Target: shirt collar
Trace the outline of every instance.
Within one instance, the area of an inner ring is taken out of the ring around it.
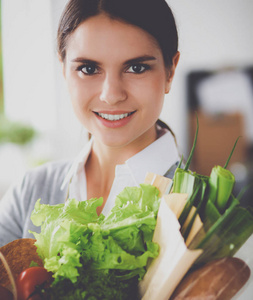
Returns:
[[[143,183],[145,179],[147,170],[150,172],[157,174],[164,175],[173,164],[180,160],[179,153],[176,145],[175,140],[171,133],[168,131],[164,134],[154,142],[144,149],[126,161],[126,163],[131,171],[137,183],[138,184]],[[151,158],[155,156],[155,160]]]
[[[143,183],[145,179],[146,174],[146,170],[153,173],[163,175],[165,174],[170,166],[176,163],[180,159],[177,147],[174,138],[171,133],[168,131],[164,134],[154,142],[144,149],[126,161],[125,163],[130,171],[137,184]],[[76,158],[73,163],[62,184],[61,189],[63,189],[80,170],[82,170],[87,160],[91,150],[93,139],[91,139],[85,146]],[[155,159],[151,159],[156,155]],[[120,165],[116,166],[120,168]],[[145,165],[145,168],[142,167]]]
[[[87,160],[90,153],[93,141],[93,138],[91,138],[78,155],[75,159],[66,176],[65,177],[63,182],[61,186],[61,189],[65,189],[63,188],[71,181],[72,177],[80,171],[81,168],[82,170]]]

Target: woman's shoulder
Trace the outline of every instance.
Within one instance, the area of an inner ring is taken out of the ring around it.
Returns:
[[[73,162],[72,160],[61,160],[59,161],[54,161],[45,163],[39,166],[33,168],[27,171],[24,177],[28,179],[31,183],[36,183],[40,182],[45,184],[47,182],[57,181],[60,185],[62,183],[71,166]]]
[[[40,198],[42,194],[46,194],[49,198],[49,194],[54,197],[62,193],[61,186],[68,171],[71,166],[72,162],[71,160],[65,160],[61,161],[56,161],[48,162],[36,167],[30,169],[24,174],[20,180],[14,187],[19,195],[22,195],[28,199],[34,195]]]

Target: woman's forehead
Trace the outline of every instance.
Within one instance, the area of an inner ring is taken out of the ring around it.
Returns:
[[[73,59],[73,56],[78,56],[83,55],[94,56],[98,55],[102,57],[108,57],[108,55],[112,57],[121,57],[124,59],[129,59],[136,56],[150,55],[161,56],[161,51],[156,41],[149,33],[138,27],[116,19],[112,19],[104,15],[97,15],[99,16],[92,17],[81,23],[77,28],[70,36],[67,43],[66,52],[68,59]]]

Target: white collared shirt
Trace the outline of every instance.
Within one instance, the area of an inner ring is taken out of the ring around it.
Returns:
[[[137,186],[144,182],[147,172],[152,172],[160,175],[164,175],[168,169],[180,159],[177,147],[174,138],[170,132],[168,131],[147,147],[129,159],[123,164],[115,166],[115,177],[107,200],[102,212],[106,216],[113,206],[116,197],[126,186]],[[91,139],[82,150],[73,163],[71,168],[66,176],[62,185],[62,189],[69,183],[69,198],[74,198],[80,201],[87,200],[87,190],[85,168],[84,168],[92,147],[93,140]]]

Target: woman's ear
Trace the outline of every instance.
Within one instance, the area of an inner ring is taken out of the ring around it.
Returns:
[[[171,86],[174,76],[177,65],[179,61],[180,56],[180,52],[178,51],[177,51],[172,60],[172,64],[169,68],[167,72],[167,78],[166,82],[165,93],[168,94],[171,88]]]

